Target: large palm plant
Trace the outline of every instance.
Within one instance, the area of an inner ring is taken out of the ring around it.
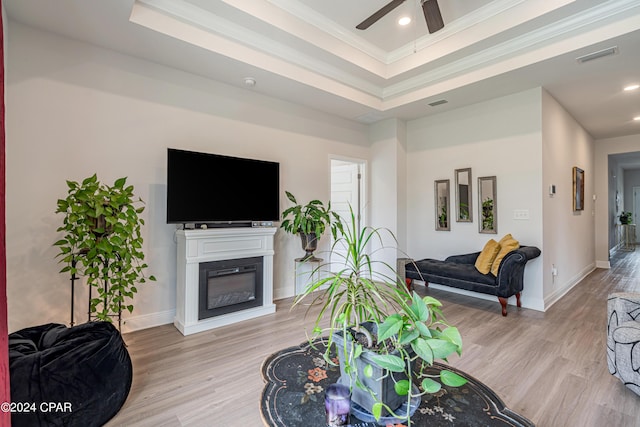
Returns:
[[[442,304],[434,298],[408,294],[403,278],[398,277],[393,267],[375,258],[376,250],[388,249],[384,243],[386,236],[396,243],[395,236],[387,229],[367,227],[357,228],[355,214],[351,210],[349,224],[339,227],[331,255],[332,262],[320,265],[311,277],[318,277],[294,300],[294,306],[307,299],[312,299],[311,307],[320,306],[314,325],[311,340],[328,334],[327,350],[324,355],[327,362],[333,364],[331,357],[334,353],[333,343],[337,342],[343,380],[365,391],[353,390],[352,400],[367,409],[378,419],[384,414],[393,414],[405,397],[408,405],[416,395],[412,383],[414,376],[419,377],[424,391],[418,394],[437,391],[439,384],[415,370],[422,363],[430,367],[435,359],[445,359],[450,354],[461,351],[462,343],[457,329],[446,324],[439,308]],[[463,385],[466,381],[452,372],[443,370],[439,377],[442,383],[451,386]],[[389,379],[392,393],[386,392],[389,386],[381,384],[381,378]],[[394,401],[381,401],[381,396],[389,396]],[[410,415],[405,416],[410,425]]]

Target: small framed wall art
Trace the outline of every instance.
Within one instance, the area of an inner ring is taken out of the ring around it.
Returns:
[[[573,167],[573,211],[580,211],[584,210],[584,170],[577,167]]]
[[[435,194],[435,212],[436,222],[435,227],[436,231],[449,231],[450,229],[449,201],[450,187],[450,182],[447,178],[446,180],[439,180],[435,181],[434,196]]]

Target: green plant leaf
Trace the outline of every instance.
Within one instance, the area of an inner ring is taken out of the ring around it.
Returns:
[[[373,375],[373,368],[371,364],[367,364],[364,368],[363,371],[364,375],[368,378],[371,378]]]
[[[430,338],[432,337],[432,334],[429,328],[423,323],[416,323],[416,329],[421,333],[419,334],[423,337]]]
[[[438,300],[434,298],[429,296],[426,296],[422,298],[425,304],[430,305],[428,306],[441,307],[442,305],[442,303]]]
[[[359,358],[363,351],[363,348],[361,344],[357,344],[355,345],[354,354],[354,358]]]
[[[405,396],[409,393],[410,383],[408,380],[399,380],[401,381],[397,381],[394,385],[394,388],[396,393],[401,396]]]
[[[408,344],[417,338],[420,337],[420,333],[417,329],[413,329],[409,331],[407,331],[402,333],[400,338],[399,343],[402,347]]]
[[[292,203],[297,204],[297,202],[295,198],[291,192],[285,191],[287,197]]]
[[[378,330],[378,341],[381,342],[393,336],[398,334],[403,325],[403,321],[402,317],[398,314],[394,314],[387,317],[383,323],[379,325]]]
[[[441,384],[437,382],[430,378],[424,378],[422,382],[422,387],[425,392],[430,394],[437,393],[441,388]]]
[[[417,355],[429,365],[433,364],[434,359],[434,355],[431,347],[427,344],[427,340],[422,338],[418,338],[412,342],[411,345],[412,348]]]
[[[430,317],[429,310],[427,306],[421,297],[414,291],[412,299],[412,304],[410,308],[413,313],[418,321],[423,322],[427,321]]]
[[[455,327],[448,327],[443,331],[442,332],[441,337],[447,339],[457,347],[457,351],[462,349],[462,339],[460,334],[457,328]]]
[[[389,354],[376,354],[372,356],[372,360],[384,369],[394,372],[403,372],[405,367],[404,360],[397,356]]]
[[[437,359],[444,359],[453,353],[456,352],[458,347],[454,344],[448,341],[440,339],[430,339],[425,340],[433,352],[433,357]]]
[[[125,183],[127,178],[126,177],[122,177],[122,178],[117,179],[114,184],[114,187],[119,189],[123,188],[123,187]]]
[[[376,402],[372,407],[372,414],[376,420],[377,421],[380,419],[382,411],[383,405],[381,402]]]
[[[440,378],[445,385],[453,387],[458,387],[463,385],[469,382],[464,378],[457,374],[451,371],[447,370],[442,370],[440,373]]]

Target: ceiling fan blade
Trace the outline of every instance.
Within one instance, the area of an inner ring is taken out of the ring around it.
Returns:
[[[355,27],[360,30],[364,30],[376,22],[401,4],[407,0],[393,0],[387,4],[380,9],[362,22]]]
[[[423,0],[422,5],[423,10],[427,25],[429,33],[433,33],[443,28],[444,24],[437,0]]]

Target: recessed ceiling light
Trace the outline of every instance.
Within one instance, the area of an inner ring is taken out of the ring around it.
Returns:
[[[634,121],[640,121],[640,116],[636,116],[635,118],[634,116]]]
[[[402,26],[406,26],[407,25],[411,22],[411,18],[406,16],[405,17],[401,17],[398,21],[398,24]]]
[[[635,84],[624,87],[625,92],[626,91],[632,91],[637,89],[640,88],[640,85],[638,84]]]

